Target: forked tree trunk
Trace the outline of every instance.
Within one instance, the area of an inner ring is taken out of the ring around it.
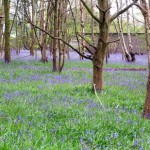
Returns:
[[[109,34],[109,28],[110,24],[109,20],[110,18],[110,14],[109,9],[105,15],[104,13],[100,11],[99,14],[100,12],[100,17],[99,30],[100,34],[99,32],[99,37],[98,42],[97,49],[94,54],[93,61],[93,89],[97,91],[101,91],[103,88],[103,73],[102,75],[103,70],[103,66],[105,55],[107,49],[107,45]],[[107,1],[99,1],[98,3],[100,8],[103,10],[107,10],[109,7],[109,2]]]

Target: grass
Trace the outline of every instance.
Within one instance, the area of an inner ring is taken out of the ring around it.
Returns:
[[[91,92],[91,84],[92,76],[91,63],[87,61],[77,62],[67,62],[63,72],[60,74],[51,72],[52,65],[51,63],[43,64],[39,62],[20,62],[14,61],[9,66],[0,61],[0,149],[5,150],[43,150],[99,150],[103,149],[108,150],[130,150],[134,149],[139,150],[146,150],[150,149],[150,130],[149,121],[144,119],[141,117],[145,96],[146,89],[147,71],[104,71],[104,90],[97,96]],[[128,67],[135,67],[139,68],[144,66],[133,66],[126,64],[109,64],[104,66],[105,68]],[[100,101],[102,102],[103,106],[101,106]]]

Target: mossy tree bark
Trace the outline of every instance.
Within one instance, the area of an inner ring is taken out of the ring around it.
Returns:
[[[4,6],[5,21],[5,49],[4,47],[5,55],[5,61],[6,63],[10,63],[11,59],[10,52],[10,22],[9,18],[10,6],[10,0],[3,0]]]

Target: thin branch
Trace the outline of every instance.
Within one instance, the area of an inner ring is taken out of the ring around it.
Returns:
[[[113,15],[110,17],[110,22],[111,22],[115,19],[120,15],[130,8],[131,7],[136,4],[138,0],[134,0],[132,3],[123,9],[117,12]]]
[[[111,6],[110,6],[105,10],[104,10],[97,5],[95,6],[103,13],[107,13],[111,8]]]
[[[129,15],[136,20],[136,21],[141,23],[144,24],[145,24],[145,23],[141,21],[131,14]]]
[[[47,31],[46,31],[43,29],[37,26],[31,22],[29,17],[26,15],[28,22],[29,23],[35,28],[39,29],[40,30],[51,37],[52,39],[56,39],[61,41],[65,44],[67,45],[80,55],[83,57],[92,61],[93,59],[89,56],[85,56],[85,55],[81,53],[71,45],[69,43],[62,39],[58,37],[55,37],[52,35]]]
[[[100,12],[105,13],[105,10],[104,10],[97,5],[96,6],[99,10]]]
[[[19,0],[17,0],[17,3],[15,13],[13,18],[12,23],[10,30],[10,34],[11,33],[14,23],[15,19],[17,15],[18,8]]]
[[[88,12],[91,16],[91,18],[92,16],[94,20],[95,18],[95,22],[96,20],[99,24],[100,21],[99,20],[93,13],[84,1],[85,0],[81,0],[82,3],[87,10]]]
[[[141,11],[142,12],[147,13],[147,10],[143,7],[137,3],[133,4],[138,7]]]
[[[96,50],[98,49],[92,44],[86,40],[83,36],[78,33],[79,36],[86,41],[86,43],[90,44],[88,45],[94,48]]]
[[[69,4],[70,9],[72,17],[73,17],[74,26],[75,34],[78,44],[79,50],[80,52],[80,43],[77,33],[77,29],[76,20],[74,14],[72,10],[70,1],[68,0],[67,0]]]
[[[89,49],[90,48],[85,45],[86,50],[91,54],[92,57],[94,53]]]

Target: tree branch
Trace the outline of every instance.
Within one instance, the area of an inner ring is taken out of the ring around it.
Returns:
[[[95,22],[96,20],[99,24],[100,21],[99,20],[93,13],[84,1],[85,0],[81,0],[82,3],[87,10],[88,12],[91,16],[91,18],[92,16],[94,20],[95,18]]]
[[[40,30],[51,37],[52,39],[56,39],[61,41],[65,44],[71,48],[81,56],[92,61],[93,59],[89,56],[85,56],[85,55],[81,53],[71,45],[69,43],[62,39],[58,37],[55,37],[52,35],[47,31],[46,31],[43,29],[32,23],[32,22],[28,16],[26,15],[28,14],[25,14],[28,22],[29,23],[35,28],[39,29]]]
[[[145,7],[143,7],[137,3],[133,4],[138,7],[141,11],[142,12],[147,13],[147,11],[143,8]]]
[[[86,40],[83,36],[78,33],[79,36],[86,41],[86,43],[90,44],[88,45],[94,48],[96,50],[98,49],[92,44]]]
[[[131,7],[136,4],[138,0],[134,0],[131,4],[127,6],[123,9],[117,12],[110,17],[110,22],[111,22],[115,19],[120,15],[130,8]]]
[[[104,10],[97,5],[96,6],[99,10],[100,11],[103,13],[107,13],[111,8],[111,6],[110,6],[105,10]]]

